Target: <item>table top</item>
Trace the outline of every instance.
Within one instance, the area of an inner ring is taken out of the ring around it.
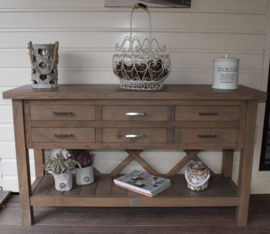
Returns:
[[[30,84],[7,91],[3,92],[3,98],[6,99],[60,99],[64,100],[71,99],[91,99],[95,100],[106,99],[120,99],[124,100],[129,99],[133,100],[146,99],[156,100],[159,99],[182,100],[253,100],[257,100],[263,103],[267,98],[267,93],[240,85],[237,90],[227,90],[213,89],[211,85],[164,85],[163,89],[154,91],[146,91],[122,89],[117,85],[60,85],[56,88],[48,89],[33,89]]]

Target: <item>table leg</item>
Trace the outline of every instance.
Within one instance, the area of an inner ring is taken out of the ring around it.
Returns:
[[[223,154],[222,171],[222,175],[225,177],[230,177],[231,179],[232,175],[233,159],[234,150],[223,150]]]
[[[246,128],[246,132],[245,136],[244,147],[240,154],[239,174],[238,179],[238,193],[240,200],[239,206],[236,208],[236,212],[235,216],[236,220],[238,226],[246,226],[248,218],[249,201],[250,195],[250,185],[251,181],[252,165],[254,148],[255,132],[256,127],[257,105],[257,101],[248,101],[247,111]]]
[[[44,163],[44,150],[42,149],[34,149],[34,155],[35,163],[35,167],[36,177],[44,176],[44,169],[43,171],[42,166]]]
[[[24,122],[23,101],[21,100],[12,100],[13,108],[14,127],[15,137],[16,149],[17,165],[19,185],[20,201],[21,206],[22,224],[25,225],[31,226],[34,220],[33,217],[33,208],[30,204],[31,186],[30,170],[28,150],[26,147],[25,131],[24,126]]]

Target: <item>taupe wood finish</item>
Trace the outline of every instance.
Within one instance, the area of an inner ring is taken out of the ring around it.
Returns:
[[[13,111],[14,127],[16,147],[17,165],[20,194],[21,211],[22,219],[22,224],[28,226],[32,225],[34,220],[33,213],[33,207],[30,205],[31,187],[30,169],[29,160],[28,150],[26,148],[26,140],[24,123],[23,100],[12,100]]]
[[[134,160],[132,156],[129,155],[109,174],[112,176],[116,176],[128,165]]]
[[[93,128],[32,128],[32,142],[62,142],[95,142],[95,137],[96,139],[95,133],[95,129]]]
[[[128,121],[164,121],[168,120],[168,106],[103,106],[103,120],[105,121],[109,120]],[[125,115],[128,113],[140,113],[144,115],[130,116],[132,115]]]
[[[44,169],[43,171],[42,166],[44,163],[44,150],[40,149],[34,149],[34,155],[35,163],[35,167],[36,177],[39,177],[44,176]]]
[[[214,176],[213,179],[214,183],[209,183],[209,189],[206,193],[202,192],[202,196],[198,197],[198,193],[189,191],[186,186],[184,175],[177,174],[171,177],[160,175],[163,177],[169,178],[172,183],[172,187],[160,194],[152,198],[146,197],[134,192],[130,198],[129,190],[116,188],[112,180],[120,176],[101,175],[100,177],[96,177],[95,183],[90,185],[78,186],[75,188],[71,196],[71,191],[60,193],[55,190],[53,178],[51,175],[45,176],[36,189],[31,198],[31,205],[48,206],[55,206],[98,207],[130,207],[129,201],[133,199],[137,199],[141,202],[137,207],[156,207],[154,206],[164,207],[168,206],[175,207],[180,207],[199,206],[203,207],[210,206],[236,206],[239,202],[239,198],[236,193],[227,181],[227,179],[219,175]],[[223,186],[218,185],[217,187],[216,183],[222,184]],[[226,186],[226,190],[222,188]]]
[[[175,133],[175,142],[190,143],[219,143],[237,143],[238,139],[238,129],[209,129],[199,128],[198,129],[180,128],[182,129],[176,128]]]
[[[110,233],[133,234],[143,233],[144,234],[180,234],[184,233],[205,234],[249,234],[253,233],[268,234],[270,226],[269,222],[270,212],[269,208],[270,195],[251,195],[249,218],[249,225],[246,227],[237,227],[233,221],[232,215],[234,212],[233,207],[212,207],[207,208],[203,207],[193,208],[188,207],[184,208],[161,207],[139,208],[130,207],[117,209],[119,208],[79,207],[76,208],[72,207],[34,207],[34,210],[38,217],[38,221],[33,227],[25,227],[21,225],[19,195],[12,195],[6,205],[6,208],[0,211],[1,233],[6,234],[28,234],[47,233],[54,234],[66,232],[65,234],[83,233],[92,234]],[[119,194],[114,196],[120,197]]]
[[[103,128],[103,142],[114,143],[124,143],[122,142],[131,143],[141,143],[139,142],[146,143],[153,143],[151,142],[158,143],[167,142],[167,129],[165,128]],[[128,138],[127,139],[127,135],[143,135],[142,137]]]
[[[223,153],[223,158],[222,169],[222,173],[224,177],[232,177],[233,158],[233,155],[234,151],[232,150],[224,150]]]
[[[139,156],[139,153],[140,155],[141,151],[127,151],[127,154],[128,152],[130,156],[136,161],[149,173],[153,175],[158,175],[158,174],[144,159]]]
[[[196,86],[165,86],[162,90],[149,92],[145,91],[123,90],[113,85],[60,85],[58,89],[46,90],[35,90],[27,86],[4,92],[4,98],[13,98],[15,135],[21,200],[22,208],[23,224],[30,226],[33,222],[32,205],[53,206],[98,206],[129,207],[131,199],[140,200],[140,207],[158,207],[219,206],[236,206],[236,220],[238,225],[246,225],[248,208],[256,114],[257,103],[266,100],[266,93],[241,86],[236,90],[213,90],[210,85]],[[130,153],[128,157],[108,175],[103,175],[94,168],[95,174],[95,182],[87,186],[77,186],[74,179],[74,188],[68,192],[57,192],[54,187],[54,180],[52,176],[43,176],[40,166],[43,162],[43,155],[42,150],[53,148],[102,149],[123,149]],[[157,196],[150,198],[133,192],[118,188],[114,185],[113,179],[134,159],[151,174],[158,174],[139,154],[144,150],[152,149],[185,149],[187,156],[169,171],[166,176],[170,178],[173,186]],[[188,189],[183,175],[175,174],[191,159],[200,160],[196,153],[206,149],[224,149],[222,176],[218,175],[211,175],[208,191],[195,192]],[[231,180],[232,157],[234,149],[241,149],[238,186]],[[34,148],[35,154],[37,178],[31,189],[30,181],[28,148]],[[72,115],[60,115],[55,119],[51,116],[52,110],[62,112],[76,112],[76,119],[68,118]],[[130,117],[125,115],[126,112],[146,112],[144,116]],[[145,134],[143,138],[127,139],[126,134],[135,135]],[[72,137],[55,136],[54,135],[68,135],[72,133]]]
[[[5,204],[9,198],[11,194],[11,192],[9,191],[0,191],[0,211],[1,209]]]
[[[94,167],[94,175],[99,176],[102,174]]]
[[[245,136],[245,144],[243,149],[240,154],[239,174],[238,181],[238,191],[240,199],[239,205],[236,209],[236,221],[238,226],[243,226],[247,225],[248,215],[249,202],[250,194],[250,186],[252,169],[253,155],[254,147],[255,133],[256,125],[257,101],[249,101],[248,104],[247,109],[246,130],[247,134]]]
[[[60,105],[53,105],[49,106],[45,105],[31,105],[30,109],[31,113],[31,120],[48,120],[46,121],[57,120],[95,120],[95,107],[93,106],[82,106],[64,105],[58,106]]]
[[[160,128],[161,127],[172,128],[177,127],[200,128],[204,127],[209,128],[239,128],[240,126],[239,122],[221,122],[215,121],[217,122],[202,121],[198,122],[192,121],[187,121],[175,122],[171,121],[167,122],[163,121],[164,122],[158,121],[149,122],[137,121],[138,122],[130,121],[75,121],[31,121],[30,125],[34,128],[40,127],[63,128],[67,127],[69,128],[82,127],[86,128],[93,127],[99,128],[106,127],[148,127]]]
[[[200,152],[198,151],[192,151],[190,152],[170,170],[167,174],[169,176],[175,175],[176,174],[191,160]]]
[[[27,85],[4,92],[3,95],[4,99],[54,99],[86,99],[108,99],[112,100],[115,99],[126,100],[128,99],[133,100],[148,99],[152,100],[161,99],[171,99],[194,100],[255,100],[262,101],[266,100],[266,93],[243,86],[239,85],[237,90],[222,90],[212,89],[212,85],[165,85],[162,90],[154,91],[141,91],[120,89],[118,85],[87,85],[58,85],[58,89],[32,89],[31,85]]]
[[[124,148],[128,150],[138,150],[142,149],[142,148],[146,150],[157,149],[185,149],[189,150],[214,149],[240,149],[239,144],[235,143],[179,143],[155,143],[157,144],[151,143],[127,143],[123,146],[123,142],[117,143],[75,143],[75,142],[71,144],[73,148],[82,149],[118,149],[122,149]],[[70,143],[33,143],[33,148],[42,149],[56,149],[63,148],[67,149],[70,148]]]
[[[32,148],[32,143],[31,128],[30,111],[30,103],[29,101],[25,101],[23,102],[24,110],[24,122],[25,126],[26,142],[27,148]]]
[[[239,121],[240,115],[240,106],[176,106],[175,113],[175,120],[178,121]]]
[[[211,106],[212,105],[217,106],[217,100],[206,100],[198,99],[190,100],[182,99],[184,100],[179,99],[169,100],[152,100],[146,99],[144,100],[140,99],[136,100],[120,99],[103,99],[93,100],[77,99],[79,100],[74,99],[64,100],[66,99],[54,100],[49,99],[45,100],[32,99],[26,101],[34,105],[81,105],[96,105],[96,107],[101,106],[113,105],[134,106],[159,106],[161,105],[166,106],[170,105],[174,107],[180,105],[184,106],[184,105],[188,106],[190,105],[194,106],[203,105]],[[233,101],[235,100],[218,100],[218,105],[225,106],[237,106],[241,105],[245,99],[241,100]],[[176,115],[172,114],[173,118]],[[95,113],[98,113],[97,109]]]

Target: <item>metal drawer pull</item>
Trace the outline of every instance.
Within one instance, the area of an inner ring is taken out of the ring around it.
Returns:
[[[70,115],[73,113],[71,112],[57,112],[53,111],[53,114],[56,115]]]
[[[198,138],[215,138],[218,136],[214,134],[215,135],[197,135]]]
[[[218,114],[218,112],[212,112],[206,113],[198,112],[199,115],[204,116],[213,116]]]
[[[125,114],[128,116],[140,116],[141,115],[142,116],[146,114],[143,112],[129,112]]]
[[[56,138],[67,137],[72,137],[72,134],[66,135],[62,135],[54,134],[55,139]]]
[[[126,135],[126,138],[143,138],[144,136],[144,134],[139,134],[141,135]]]

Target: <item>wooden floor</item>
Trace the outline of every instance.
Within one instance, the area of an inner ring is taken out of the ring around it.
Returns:
[[[12,195],[5,208],[0,211],[0,234],[29,234],[46,234],[63,233],[67,234],[76,233],[93,233],[97,234],[102,233],[124,234],[128,233],[137,234],[169,234],[173,233],[212,234],[227,234],[231,233],[244,234],[270,234],[270,195],[260,195],[252,196],[250,206],[248,227],[237,227],[234,222],[234,208],[229,207],[217,208],[82,208],[42,207],[34,207],[35,217],[35,224],[31,227],[25,227],[21,225],[20,207],[18,195]]]

